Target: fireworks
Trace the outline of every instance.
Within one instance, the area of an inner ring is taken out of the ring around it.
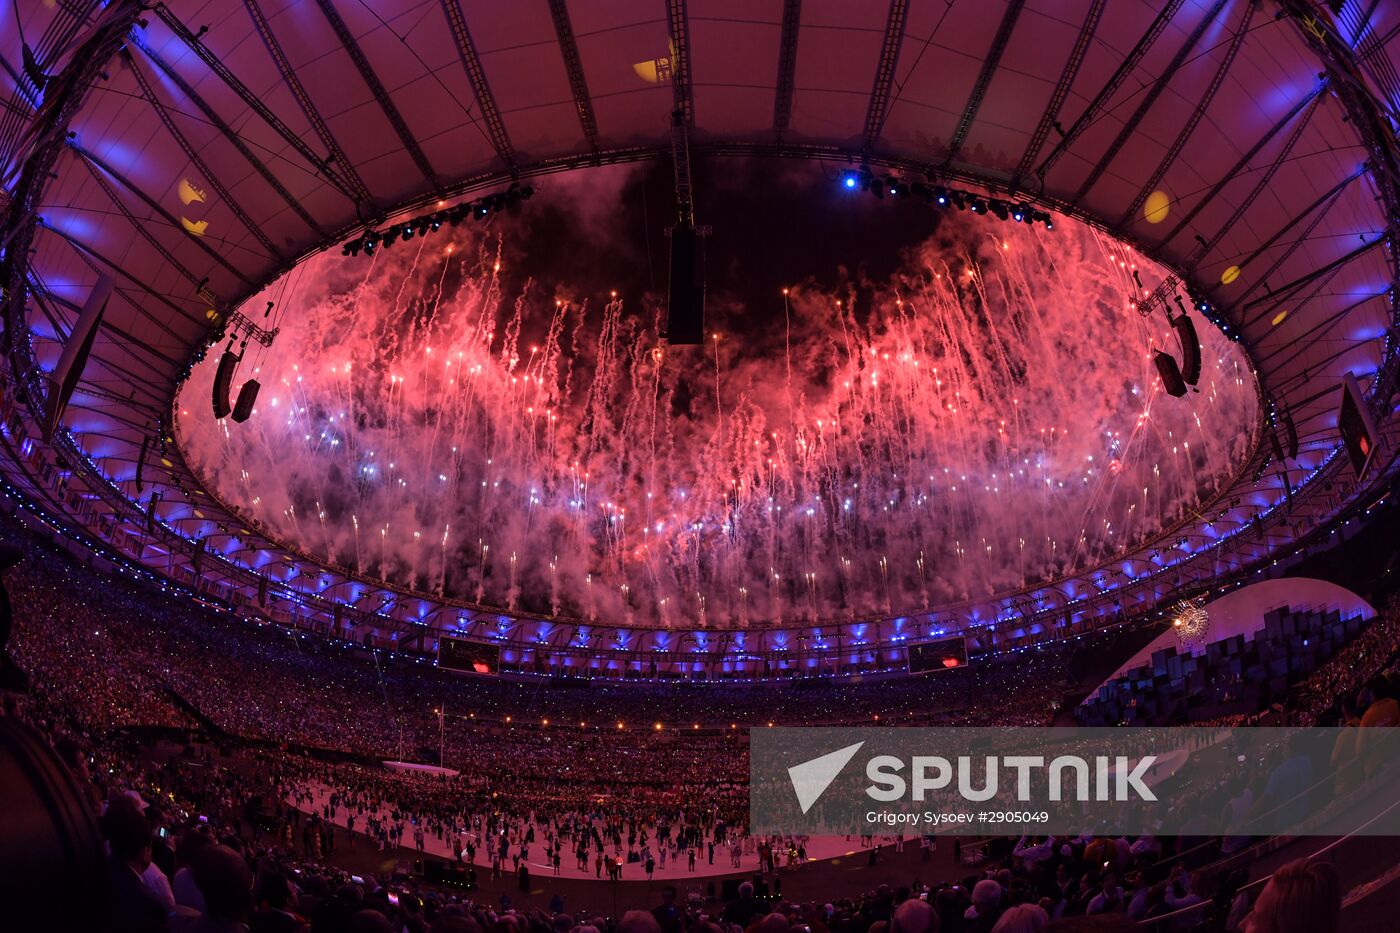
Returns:
[[[891,281],[833,292],[809,284],[775,295],[711,302],[713,339],[700,348],[660,348],[657,308],[599,282],[579,282],[567,293],[506,285],[498,271],[548,259],[512,256],[478,227],[456,231],[450,255],[440,238],[353,263],[326,254],[305,262],[276,346],[238,374],[263,383],[260,411],[248,424],[224,431],[207,410],[213,366],[196,368],[179,426],[187,455],[213,489],[277,537],[350,570],[494,606],[622,623],[714,627],[893,614],[1033,586],[1107,561],[1183,515],[1228,478],[1247,451],[1256,404],[1245,357],[1210,326],[1200,325],[1205,366],[1198,394],[1170,400],[1157,385],[1150,356],[1174,339],[1165,318],[1137,314],[1134,267],[1150,287],[1166,273],[1102,234],[1067,221],[1052,232],[950,216]],[[1131,576],[1148,568],[1113,563],[1111,570]]]

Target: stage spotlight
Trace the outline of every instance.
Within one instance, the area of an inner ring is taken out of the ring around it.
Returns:
[[[984,214],[987,212],[987,206],[986,202],[979,198],[974,198],[969,205],[971,210],[975,213]]]
[[[843,173],[842,182],[843,187],[849,190],[855,190],[859,185],[859,179],[857,173],[851,172]]]
[[[1012,210],[1012,218],[1017,222],[1023,222],[1027,216],[1028,211],[1024,206],[1018,205]]]
[[[1004,221],[1008,219],[1009,215],[1009,211],[1007,203],[999,199],[993,199],[989,202],[991,212],[999,219]]]
[[[936,203],[941,206],[945,206],[949,204],[949,196],[946,188],[940,186],[933,189],[933,196]]]

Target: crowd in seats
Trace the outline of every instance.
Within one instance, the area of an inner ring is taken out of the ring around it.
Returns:
[[[1295,689],[1291,705],[1298,711],[1296,725],[1333,724],[1349,719],[1345,701],[1357,698],[1359,692],[1395,662],[1400,648],[1400,598],[1388,604],[1365,630]]]
[[[173,702],[152,672],[171,663],[157,641],[142,633],[161,622],[144,592],[108,584],[104,578],[54,554],[55,560],[25,560],[7,573],[7,585],[16,608],[16,632],[11,650],[21,667],[51,692],[62,696],[89,729],[135,725],[183,727],[195,722]]]
[[[5,700],[6,714],[23,718],[48,735],[100,823],[109,850],[110,931],[210,931],[519,933],[974,933],[1113,928],[1201,904],[1189,923],[1209,915],[1213,929],[1279,933],[1334,930],[1341,900],[1337,881],[1324,865],[1298,864],[1277,872],[1251,906],[1243,873],[1214,868],[1219,839],[1195,858],[1177,853],[1187,842],[1152,838],[1025,838],[1004,848],[976,873],[932,885],[880,886],[862,896],[811,904],[757,899],[751,890],[728,905],[667,899],[616,915],[593,904],[515,911],[507,901],[438,889],[413,878],[357,877],[337,867],[336,837],[320,804],[291,805],[312,786],[335,789],[334,806],[367,814],[389,807],[398,818],[367,829],[385,845],[411,845],[411,827],[446,837],[467,828],[574,855],[587,822],[603,826],[589,851],[643,845],[626,835],[641,826],[689,846],[736,833],[746,807],[744,743],[736,730],[549,730],[534,722],[548,707],[507,700],[511,685],[456,680],[419,665],[387,664],[369,680],[363,660],[96,575],[65,556],[41,551],[7,575],[17,612],[16,655],[31,674],[32,692]],[[936,721],[1045,723],[1052,705],[1032,678],[1005,692],[993,670],[974,710],[940,700],[940,679],[848,685],[843,698],[885,695],[885,721],[926,715],[926,705],[937,705]],[[438,718],[366,712],[363,701],[370,695],[421,707],[456,689],[472,691],[482,717],[443,729],[449,762],[460,761],[464,775],[454,781],[391,774],[363,763],[330,762],[286,746],[301,744],[381,756],[397,748],[432,746]],[[152,745],[124,726],[160,726],[197,734],[204,719],[224,730],[177,750]],[[1387,678],[1368,682],[1359,720],[1400,719]],[[771,695],[738,691],[724,712],[772,715]],[[610,691],[585,714],[604,721],[641,712]],[[597,800],[623,786],[629,803],[625,813],[611,812]],[[569,690],[570,717],[592,692]],[[1366,659],[1385,654],[1383,636],[1364,650]],[[792,711],[797,722],[819,714],[805,708]]]
[[[1327,864],[1305,861],[1283,866],[1253,900],[1244,890],[1247,873],[1217,869],[1176,851],[1177,840],[1142,837],[1023,838],[966,876],[932,884],[878,885],[866,894],[821,902],[758,898],[747,881],[727,905],[700,897],[680,901],[671,887],[655,902],[609,911],[607,888],[599,886],[594,902],[566,905],[556,896],[548,909],[516,909],[509,897],[438,888],[411,876],[356,875],[335,866],[334,836],[320,818],[274,802],[271,813],[254,811],[303,777],[303,763],[274,753],[245,753],[229,764],[207,746],[167,756],[107,747],[66,757],[73,779],[84,787],[109,849],[106,871],[111,894],[105,933],[495,933],[973,933],[1020,933],[1024,931],[1128,930],[1187,907],[1198,908],[1186,922],[1165,927],[1274,933],[1334,933],[1341,907],[1339,879]],[[9,701],[7,709],[61,735],[66,726],[34,716],[28,703]],[[126,772],[100,768],[109,753],[139,764]]]
[[[1072,688],[1059,648],[1018,654],[1008,661],[911,678],[790,681],[781,684],[707,685],[545,681],[530,685],[454,674],[405,655],[393,657],[242,619],[171,592],[100,574],[5,520],[3,528],[33,554],[9,572],[16,607],[15,646],[21,661],[55,686],[84,683],[88,671],[106,679],[107,701],[95,712],[105,724],[188,725],[190,708],[229,734],[389,759],[435,756],[442,737],[448,753],[444,765],[479,757],[478,726],[575,728],[582,722],[592,731],[651,730],[659,720],[666,730],[738,730],[767,723],[825,725],[879,722],[894,725],[1048,725],[1059,701]]]
[[[1240,634],[1209,643],[1202,651],[1179,652],[1172,646],[1154,652],[1149,663],[1127,671],[1102,686],[1075,710],[1076,721],[1085,726],[1125,725],[1161,726],[1210,721],[1222,724],[1241,722],[1285,699],[1293,687],[1323,671],[1331,671],[1328,680],[1346,676],[1337,662],[1356,657],[1346,647],[1364,631],[1371,632],[1365,644],[1382,645],[1388,632],[1393,635],[1400,607],[1389,607],[1375,626],[1358,617],[1342,618],[1338,611],[1293,612],[1286,607],[1268,612],[1251,640]],[[1327,688],[1326,678],[1318,686]]]
[[[509,896],[488,897],[469,890],[445,890],[410,876],[355,875],[336,866],[335,835],[317,814],[305,814],[280,799],[321,765],[285,753],[241,748],[226,756],[210,746],[137,748],[109,738],[81,748],[64,709],[9,696],[5,709],[53,735],[73,779],[82,786],[108,846],[109,933],[208,933],[245,930],[256,933],[741,933],[1018,933],[1022,931],[1126,930],[1185,908],[1197,908],[1185,921],[1172,920],[1164,929],[1244,930],[1253,933],[1334,933],[1340,908],[1340,881],[1327,864],[1304,861],[1282,867],[1251,900],[1246,872],[1219,868],[1184,839],[1085,837],[1008,839],[979,870],[934,884],[880,885],[865,894],[822,902],[759,899],[747,882],[729,904],[698,898],[679,901],[672,890],[634,910],[609,911],[606,886],[591,903],[567,905],[556,899],[548,909],[514,909]]]

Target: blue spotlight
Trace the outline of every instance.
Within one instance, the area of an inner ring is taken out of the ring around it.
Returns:
[[[851,173],[846,173],[843,178],[843,184],[846,189],[855,189],[858,184],[858,180],[855,174]]]

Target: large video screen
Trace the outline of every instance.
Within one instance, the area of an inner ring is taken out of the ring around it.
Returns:
[[[910,673],[917,673],[940,670],[948,670],[964,666],[968,663],[966,640],[964,636],[959,635],[938,640],[913,645],[908,648]]]
[[[1353,376],[1349,373],[1343,378],[1343,389],[1338,418],[1338,425],[1348,456],[1358,479],[1364,475],[1376,447],[1376,430],[1360,388]]]
[[[500,650],[498,646],[472,641],[447,637],[442,637],[439,641],[438,665],[443,668],[484,675],[494,675],[499,671]]]

